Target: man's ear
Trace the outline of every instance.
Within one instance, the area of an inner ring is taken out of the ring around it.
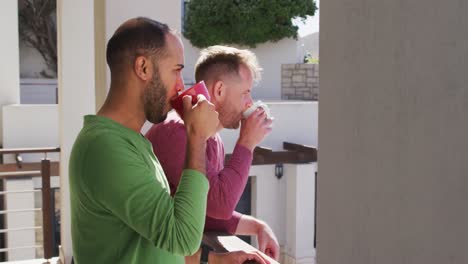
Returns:
[[[144,56],[139,56],[135,59],[134,66],[134,71],[137,76],[143,81],[147,81],[151,79],[151,75],[153,70],[152,65],[150,59]]]
[[[219,80],[214,83],[212,92],[212,96],[214,100],[214,102],[221,102],[225,100],[226,96],[226,92],[227,92],[226,88],[227,88],[224,82],[220,80]]]

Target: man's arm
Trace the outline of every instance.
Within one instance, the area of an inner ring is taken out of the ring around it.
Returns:
[[[205,222],[205,232],[209,231],[216,232],[225,232],[234,235],[238,226],[240,220],[243,215],[241,213],[234,211],[231,217],[232,218],[226,219],[228,220],[218,219],[207,216]]]
[[[246,119],[242,120],[239,138],[229,161],[220,172],[215,168],[207,167],[207,173],[210,183],[210,190],[208,196],[208,200],[207,215],[214,218],[221,219],[229,219],[231,216],[245,188],[252,159],[252,152],[256,145],[260,143],[263,139],[271,130],[271,120],[266,120],[266,116],[263,110],[258,110]],[[218,157],[207,157],[208,161],[218,159],[218,162],[224,163],[224,149],[221,149]],[[207,155],[211,154],[208,150]]]
[[[226,232],[235,235],[240,235],[257,236],[260,251],[277,260],[279,259],[279,245],[277,239],[269,226],[264,222],[251,216],[241,214],[235,211],[232,217],[228,220],[223,220],[206,217],[205,231],[215,231]]]
[[[238,143],[235,147],[231,158],[220,172],[215,164],[208,163],[207,174],[210,185],[210,190],[208,194],[207,216],[218,219],[226,220],[230,219],[245,188],[248,179],[248,175],[252,159],[252,152]],[[215,160],[219,163],[224,163],[224,151],[220,150],[218,157],[208,157],[208,162]],[[216,155],[208,151],[206,155]]]
[[[172,198],[167,190],[164,173],[152,156],[149,152],[144,160],[142,156],[142,150],[129,144],[126,140],[108,133],[97,140],[89,147],[88,153],[84,153],[87,157],[84,178],[88,190],[87,194],[112,215],[116,217],[123,223],[151,242],[157,247],[178,255],[190,255],[198,249],[202,235],[206,205],[206,197],[209,186],[205,176],[197,170],[184,170],[179,194]],[[149,162],[152,158],[154,163]]]
[[[227,165],[220,171],[218,166],[223,166],[224,160],[224,151],[220,142],[210,139],[207,144],[208,151],[197,158],[206,158],[206,163],[207,177],[210,183],[210,188],[207,209],[207,216],[213,218],[225,220],[230,219],[247,182],[248,174],[252,159],[252,153],[246,148],[240,145],[235,148],[231,159]],[[185,157],[188,150],[188,140],[185,125],[176,121],[171,121],[166,123],[155,125],[147,132],[146,137],[152,142],[154,151],[161,163],[165,172],[174,194],[181,178],[181,173],[185,163]]]
[[[188,135],[187,139],[185,168],[190,169],[196,170],[206,175],[206,161],[205,157],[206,143],[206,139],[202,137],[195,135]]]
[[[240,219],[239,223],[235,232],[236,235],[256,235],[257,237],[259,249],[260,251],[277,260],[279,259],[279,244],[275,235],[271,228],[264,222],[251,216],[246,215],[242,215]]]
[[[191,255],[197,251],[201,240],[206,211],[206,199],[209,186],[205,176],[205,162],[204,158],[206,139],[215,133],[219,121],[213,105],[201,98],[196,106],[192,107],[190,98],[184,97],[184,107],[188,125],[187,133],[190,139],[188,146],[186,169],[182,173],[180,184],[176,195],[172,198],[167,188],[164,172],[151,153],[150,157],[142,158],[141,147],[133,145],[119,136],[105,135],[89,147],[89,152],[93,154],[85,164],[95,164],[86,172],[90,175],[88,185],[96,197],[96,201],[131,228],[150,241],[157,247],[178,255]]]
[[[206,141],[208,138],[216,133],[216,129],[219,122],[217,112],[214,111],[214,105],[207,101],[203,95],[199,95],[198,100],[195,106],[192,106],[192,101],[191,96],[184,96],[183,100],[184,112],[184,121],[187,134],[187,147],[185,168],[190,169],[197,170],[206,175],[206,159],[205,155],[206,149]],[[213,122],[215,118],[217,122]]]

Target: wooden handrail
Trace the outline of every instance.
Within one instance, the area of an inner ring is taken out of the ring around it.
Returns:
[[[12,154],[31,153],[41,153],[56,152],[60,152],[60,147],[44,147],[40,148],[7,148],[9,149],[4,148],[0,149],[0,154]]]
[[[261,146],[256,146],[258,147],[255,147],[254,151],[254,155],[267,155],[272,153],[274,151],[270,148],[269,148]]]
[[[294,151],[307,152],[317,152],[317,148],[312,146],[305,145],[288,142],[283,142],[283,148],[286,150]]]
[[[53,222],[54,213],[52,209],[52,193],[50,181],[51,175],[59,175],[58,162],[52,162],[47,158],[47,154],[41,161],[41,163],[29,163],[23,164],[20,158],[18,160],[18,155],[21,153],[39,153],[60,152],[60,147],[50,147],[46,148],[24,148],[4,149],[0,149],[0,155],[5,154],[15,154],[17,155],[17,164],[0,164],[0,178],[13,177],[24,177],[41,176],[42,184],[42,199],[43,203],[42,210],[43,224],[42,222],[43,236],[43,241],[44,259],[51,259],[53,256],[53,250],[52,246],[53,240]],[[4,230],[0,230],[0,233],[16,229],[6,229]]]
[[[311,146],[302,145],[288,142],[283,142],[284,151],[272,151],[272,149],[260,146],[255,148],[253,152],[253,156],[252,165],[256,165],[277,164],[281,163],[298,164],[308,163],[317,161],[318,152],[316,148]],[[227,161],[231,158],[232,154],[227,154],[224,159]]]
[[[316,162],[317,160],[316,156],[311,153],[304,153],[293,151],[275,151],[268,155],[254,155],[252,162],[252,165],[256,165],[277,164],[281,163],[296,164],[301,164],[305,163]]]
[[[242,250],[248,252],[257,251],[272,264],[280,264],[278,262],[261,252],[249,244],[248,244],[236,236],[233,236],[228,234],[216,232],[204,232],[202,243],[212,248],[216,252],[220,253],[224,253]],[[246,263],[257,263],[251,261]]]

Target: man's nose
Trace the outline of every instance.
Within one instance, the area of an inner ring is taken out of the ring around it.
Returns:
[[[185,88],[183,78],[179,77],[177,82],[176,87],[177,92],[180,92],[184,90]]]
[[[251,96],[248,96],[247,100],[246,98],[245,107],[244,105],[245,109],[249,108],[252,104],[253,106],[253,100]]]

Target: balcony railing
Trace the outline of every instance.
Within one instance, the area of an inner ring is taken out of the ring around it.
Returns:
[[[284,151],[274,151],[270,148],[262,147],[255,147],[253,155],[252,165],[278,164],[289,163],[296,164],[303,163],[316,162],[318,152],[316,147],[310,146],[287,142],[283,142],[283,147]],[[224,160],[229,160],[232,154],[227,154]]]
[[[7,154],[13,154],[16,158],[16,163],[8,164],[0,164],[0,179],[31,177],[36,177],[40,176],[42,181],[42,186],[41,190],[0,191],[0,195],[15,193],[42,192],[42,196],[43,204],[42,209],[33,208],[27,209],[6,210],[0,211],[0,216],[9,213],[15,213],[41,210],[43,219],[42,226],[33,226],[18,228],[0,229],[0,233],[13,232],[18,230],[37,229],[43,229],[43,245],[32,245],[20,247],[0,248],[0,252],[5,252],[28,248],[34,248],[43,247],[44,259],[49,260],[53,257],[53,221],[54,213],[52,209],[51,196],[51,188],[50,179],[51,175],[59,175],[59,162],[51,162],[47,157],[47,153],[56,152],[60,152],[60,148],[18,148],[16,149],[0,149],[0,155]],[[283,144],[284,151],[273,151],[267,148],[257,147],[254,152],[253,161],[252,165],[292,163],[305,163],[317,161],[317,149],[313,147],[285,142]],[[205,233],[203,239],[203,243],[211,248],[216,252],[228,252],[240,250],[251,251],[256,250],[255,248],[235,236],[219,233]],[[24,163],[20,155],[26,153],[44,153],[44,159],[39,163]],[[272,263],[279,263],[264,255]],[[226,160],[231,157],[228,153]]]
[[[317,162],[318,155],[318,151],[316,147],[293,143],[287,142],[283,142],[283,150],[279,151],[274,151],[270,148],[262,147],[257,147],[254,149],[252,165],[275,165],[275,173],[278,178],[281,178],[283,174],[283,164],[289,163],[292,164],[302,164],[306,163]],[[203,244],[211,248],[213,251],[222,253],[240,250],[248,251],[246,252],[257,250],[253,247],[236,236],[220,233],[209,232],[204,234],[203,239]],[[272,263],[279,263],[262,253],[260,253]],[[227,154],[225,157],[226,162],[231,158],[231,154]],[[316,232],[316,225],[315,228],[314,235]],[[315,236],[314,238],[314,247],[315,245]],[[315,211],[316,209],[316,202],[315,204]]]
[[[58,171],[59,163],[50,161],[47,157],[47,153],[56,152],[60,152],[60,148],[17,148],[13,149],[0,149],[0,155],[7,154],[13,154],[16,158],[16,163],[8,164],[0,164],[0,179],[35,177],[41,176],[42,186],[41,190],[42,194],[42,209],[32,208],[9,210],[0,211],[0,215],[10,213],[42,211],[42,226],[30,226],[18,228],[8,228],[0,230],[0,233],[12,232],[22,230],[32,230],[43,229],[43,245],[27,245],[20,247],[11,247],[1,248],[0,252],[7,252],[15,250],[35,248],[43,247],[44,259],[49,260],[53,258],[53,225],[54,213],[52,209],[52,203],[51,199],[52,195],[51,185],[50,181],[51,175],[59,175]],[[44,157],[40,163],[23,163],[21,155],[25,153],[44,153]],[[12,193],[28,193],[39,192],[39,190],[21,190],[17,191],[1,191],[0,195],[4,195]]]

